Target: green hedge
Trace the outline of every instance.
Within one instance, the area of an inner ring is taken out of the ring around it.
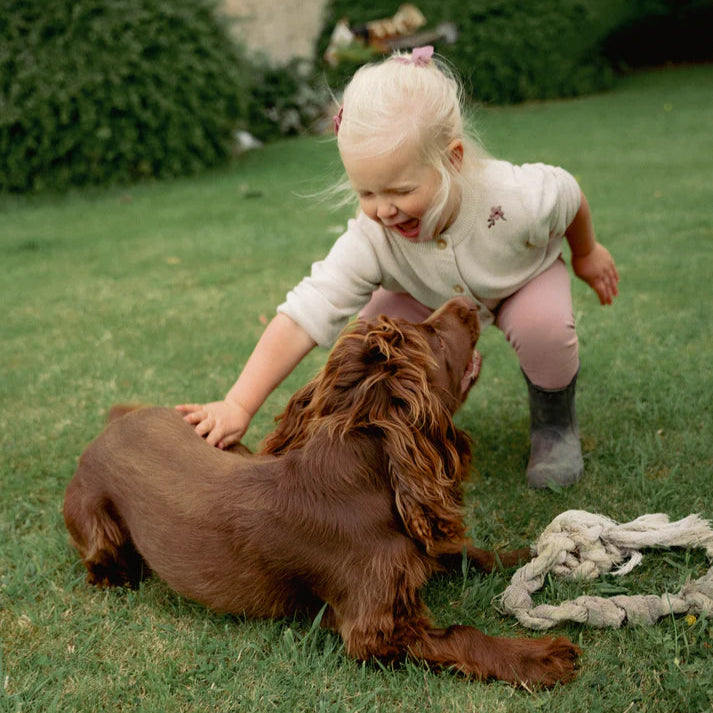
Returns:
[[[250,102],[248,108],[246,127],[249,132],[262,141],[267,142],[286,136],[311,133],[322,118],[331,98],[323,78],[320,73],[315,74],[311,63],[306,60],[296,60],[285,66],[275,66],[266,58],[257,57],[252,63]]]
[[[708,32],[698,30],[710,17],[711,0],[515,0],[417,0],[416,4],[428,19],[428,28],[433,28],[441,22],[455,22],[459,31],[459,39],[454,45],[437,44],[437,50],[454,62],[474,99],[485,102],[512,103],[533,99],[575,96],[607,88],[614,82],[616,68],[624,64],[635,64],[636,50],[652,45],[641,38],[648,30],[647,19],[654,15],[662,32],[675,21],[681,37],[704,36],[709,58],[713,56]],[[400,1],[332,0],[317,52],[322,56],[334,24],[340,17],[347,17],[353,25],[394,14]],[[342,85],[358,65],[357,61],[326,72],[335,89]],[[661,61],[687,59],[685,47],[676,57],[659,57]]]
[[[0,0],[0,156],[3,166],[0,175],[1,191],[25,191],[94,183],[123,182],[142,177],[167,177],[190,173],[220,163],[231,154],[235,125],[247,116],[249,72],[214,11],[213,2],[195,0]]]
[[[0,192],[66,188],[70,186],[169,177],[195,172],[227,160],[233,149],[235,128],[246,129],[262,140],[309,131],[328,101],[321,66],[315,74],[301,64],[273,67],[263,58],[247,59],[228,35],[225,22],[219,20],[212,0],[0,0]],[[438,50],[454,62],[473,97],[482,102],[503,103],[582,94],[606,88],[613,82],[615,69],[654,62],[713,59],[709,30],[713,15],[713,0],[416,0],[432,27],[443,21],[455,22],[460,32],[456,45],[438,44]],[[320,59],[336,19],[347,16],[353,25],[394,14],[400,0],[332,0],[317,49]],[[337,90],[368,56],[363,50],[335,70],[324,68],[329,85]]]
[[[569,0],[482,0],[469,4],[472,10],[462,16],[461,36],[455,45],[444,48],[444,52],[459,68],[463,69],[472,94],[481,101],[510,103],[533,99],[575,96],[607,88],[612,84],[613,74],[601,51],[602,41],[622,21],[625,3],[615,0],[595,0],[576,2]],[[456,13],[457,3],[451,3],[452,10]]]

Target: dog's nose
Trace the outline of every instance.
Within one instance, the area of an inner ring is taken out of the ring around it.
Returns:
[[[425,320],[425,323],[434,324],[440,321],[442,317],[449,315],[458,319],[461,323],[469,325],[477,336],[479,329],[479,324],[478,305],[470,299],[462,296],[458,296],[450,299]]]
[[[468,298],[464,297],[456,297],[451,300],[452,304],[457,307],[458,311],[465,316],[467,315],[473,318],[477,318],[478,316],[479,309],[477,304]]]
[[[462,296],[452,298],[449,302],[451,305],[460,308],[464,308],[468,310],[477,310],[477,306],[473,301],[466,297]]]

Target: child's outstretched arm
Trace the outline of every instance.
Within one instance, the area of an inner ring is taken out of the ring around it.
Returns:
[[[618,294],[618,286],[619,276],[613,258],[607,249],[597,242],[594,233],[590,210],[586,197],[582,194],[580,207],[572,222],[566,230],[566,235],[572,254],[572,267],[575,274],[589,285],[597,294],[602,305],[611,304],[613,300]]]
[[[268,325],[235,384],[226,395],[225,400],[204,404],[184,404],[176,406],[177,410],[185,413],[184,420],[193,425],[198,434],[205,437],[207,443],[222,449],[237,443],[246,431],[252,418],[269,395],[316,344],[303,328],[284,314],[278,313]]]

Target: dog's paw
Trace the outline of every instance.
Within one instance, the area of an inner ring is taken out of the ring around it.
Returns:
[[[576,664],[582,650],[564,637],[543,637],[545,638],[528,640],[529,646],[521,652],[519,661],[513,668],[517,681],[525,687],[550,687],[558,683],[565,683],[571,680],[576,674]]]

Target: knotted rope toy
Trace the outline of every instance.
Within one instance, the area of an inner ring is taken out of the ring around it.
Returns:
[[[556,517],[544,531],[534,547],[535,557],[515,573],[510,584],[498,598],[497,606],[504,613],[514,615],[523,626],[538,630],[548,629],[568,620],[596,627],[619,627],[624,623],[651,625],[664,615],[713,612],[713,565],[701,579],[690,580],[675,594],[601,597],[597,596],[581,596],[556,606],[544,604],[533,607],[531,595],[542,587],[549,571],[558,576],[591,580],[610,572],[617,577],[626,574],[643,561],[642,548],[692,547],[705,549],[708,560],[713,560],[713,531],[707,521],[695,514],[672,523],[666,514],[648,514],[622,525],[606,517],[577,510],[569,510]]]

